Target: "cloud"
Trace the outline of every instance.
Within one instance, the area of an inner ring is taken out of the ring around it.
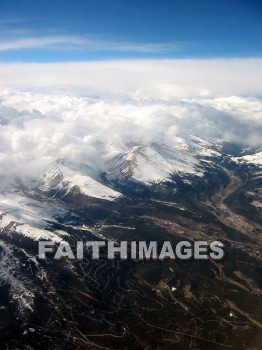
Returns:
[[[0,99],[0,168],[2,173],[18,172],[17,167],[26,172],[39,171],[48,163],[58,158],[65,158],[69,160],[86,162],[103,169],[104,154],[119,152],[124,142],[133,142],[139,144],[149,145],[154,142],[161,142],[171,146],[177,136],[196,135],[205,139],[216,138],[252,146],[261,146],[262,122],[261,81],[257,77],[262,75],[262,59],[215,59],[213,60],[192,60],[120,61],[44,64],[1,64]]]
[[[262,101],[255,98],[234,97],[212,98],[194,98],[170,100],[143,100],[129,97],[124,99],[104,99],[70,95],[12,91],[6,90],[0,94],[1,137],[0,144],[0,168],[2,173],[25,171],[26,173],[39,172],[49,163],[59,158],[63,158],[74,161],[82,161],[103,170],[104,156],[120,152],[125,142],[147,145],[157,142],[172,146],[175,141],[175,137],[183,137],[192,134],[206,139],[215,138],[251,145],[261,146],[262,118]]]
[[[168,99],[206,96],[210,97],[239,95],[246,96],[261,96],[262,82],[258,77],[262,75],[262,59],[250,59],[166,60],[135,60],[99,62],[84,62],[41,64],[34,63],[22,64],[0,64],[0,88],[8,88],[44,91],[57,91],[70,92],[89,95],[97,95],[105,97],[119,96],[134,96],[138,99]]]
[[[143,53],[147,54],[152,53],[164,53],[177,51],[185,45],[181,43],[142,43],[119,41],[109,40],[105,40],[96,36],[84,36],[62,35],[54,35],[56,36],[25,37],[17,39],[4,40],[0,41],[0,52],[9,51],[15,51],[29,49],[56,50],[54,51],[63,50],[73,50],[96,51],[126,52],[132,53]]]

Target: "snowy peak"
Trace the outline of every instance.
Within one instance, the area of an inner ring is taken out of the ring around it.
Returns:
[[[107,177],[108,179],[118,181],[122,181],[126,180],[130,178],[137,181],[141,182],[146,183],[154,182],[163,180],[170,175],[170,171],[169,167],[168,162],[163,159],[155,150],[149,147],[141,145],[136,145],[117,155],[108,161],[107,166],[108,164]]]
[[[48,230],[40,228],[34,225],[35,226],[33,226],[22,221],[19,222],[15,221],[15,217],[12,214],[8,213],[0,213],[0,233],[3,232],[7,235],[13,235],[16,233],[19,235],[30,238],[36,241],[39,240],[51,240],[55,242],[59,242],[62,241],[62,237],[59,236],[60,232],[52,232]]]
[[[243,162],[260,166],[262,166],[262,151],[260,151],[249,155],[247,155],[240,157],[234,157],[233,160],[237,162]]]
[[[55,166],[44,174],[41,181],[40,188],[43,191],[47,191],[54,190],[58,192],[61,191],[64,197],[74,190],[78,191],[82,194],[90,197],[112,201],[121,196],[121,193],[115,191],[106,185],[102,184],[99,176],[95,176],[95,172],[89,165],[82,163],[77,164],[77,163],[70,162],[63,160],[58,160]]]
[[[107,159],[107,179],[115,181],[123,181],[130,179],[147,184],[156,182],[169,181],[172,174],[202,176],[204,171],[201,169],[200,160],[212,157],[218,157],[222,155],[214,150],[214,145],[198,138],[186,139],[176,137],[168,145],[164,143],[153,143],[148,146],[140,145],[134,145],[126,144],[124,149],[120,152],[112,157]]]

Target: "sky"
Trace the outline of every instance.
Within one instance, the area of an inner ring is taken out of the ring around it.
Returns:
[[[115,0],[37,0],[0,0],[0,89],[7,88],[42,92],[51,90],[61,92],[103,97],[108,96],[120,97],[138,95],[152,98],[159,97],[166,99],[205,96],[217,97],[234,95],[260,97],[262,93],[262,82],[258,78],[262,73],[262,6],[260,0],[222,0],[218,1],[202,0],[135,0],[131,1]]]
[[[262,119],[262,6],[260,0],[150,0],[73,0],[0,0],[0,176],[2,170],[9,176],[10,172],[18,173],[17,168],[31,167],[35,169],[58,158],[94,163],[113,143],[120,145],[128,141],[149,146],[153,142],[163,142],[169,145],[178,137],[190,134],[205,138],[217,138],[250,146],[261,147]]]
[[[130,59],[158,59],[197,58],[262,57],[262,5],[260,0],[222,0],[218,1],[202,0],[134,0],[130,1],[116,0],[37,0],[0,0],[0,62],[64,62]]]

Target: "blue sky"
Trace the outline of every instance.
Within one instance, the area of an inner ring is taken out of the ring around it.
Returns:
[[[117,59],[128,59],[195,58],[262,57],[262,5],[259,0],[222,0],[218,1],[202,0],[134,0],[130,1],[116,0],[47,0],[43,1],[29,0],[0,0],[0,62],[56,62],[79,61],[93,61]]]

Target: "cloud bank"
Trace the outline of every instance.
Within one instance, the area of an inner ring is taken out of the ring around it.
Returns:
[[[23,171],[27,172],[40,171],[49,163],[59,158],[80,162],[85,162],[102,169],[103,165],[102,159],[104,155],[120,152],[123,143],[128,142],[146,145],[156,142],[171,145],[175,137],[185,137],[190,134],[202,137],[206,139],[215,138],[256,146],[261,146],[262,120],[262,101],[256,98],[233,97],[176,99],[171,101],[130,98],[120,99],[103,99],[60,94],[47,94],[31,92],[22,92],[7,90],[0,94],[0,121],[1,125],[0,158],[0,166],[2,174]]]
[[[2,173],[17,172],[18,166],[24,171],[34,171],[42,168],[50,162],[58,158],[86,162],[102,168],[101,156],[112,152],[121,151],[121,145],[127,141],[145,145],[155,142],[162,142],[168,145],[172,143],[175,136],[196,135],[205,139],[216,138],[252,146],[262,146],[261,136],[262,132],[262,103],[261,99],[262,81],[257,77],[262,76],[262,59],[216,59],[210,60],[117,61],[47,64],[0,64],[0,129],[1,133],[0,148],[0,168]]]
[[[239,95],[246,96],[261,96],[262,82],[259,78],[262,74],[262,59],[250,59],[168,60],[135,60],[99,62],[84,62],[41,64],[32,63],[24,64],[0,64],[0,88],[7,88],[43,91],[49,92],[54,91],[69,92],[81,95],[98,95],[102,97],[120,97],[137,95],[137,98],[160,99],[168,100],[177,98],[200,97],[207,96],[211,97]]]

